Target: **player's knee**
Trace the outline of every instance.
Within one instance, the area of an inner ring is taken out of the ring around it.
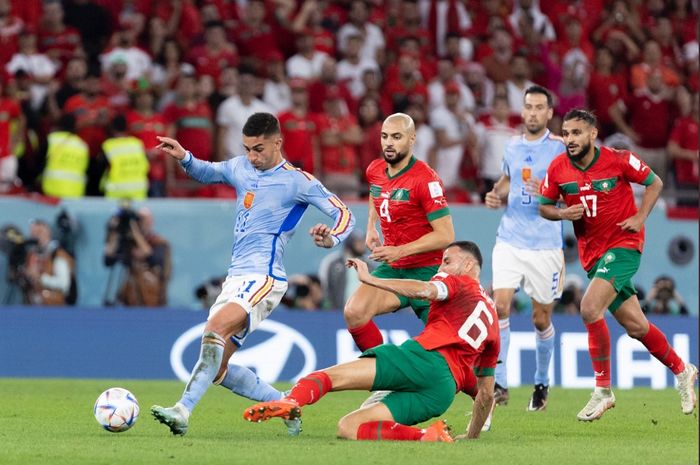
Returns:
[[[533,311],[532,316],[532,323],[536,329],[542,331],[546,329],[550,326],[551,322],[551,318],[549,314],[545,312],[537,312]]]
[[[357,437],[357,431],[358,425],[354,424],[350,419],[349,421],[347,416],[342,418],[338,421],[337,428],[337,437],[343,439],[355,440]]]
[[[585,323],[592,323],[598,320],[601,313],[597,305],[589,299],[584,296],[580,304],[580,313],[582,318]]]
[[[623,325],[628,335],[632,338],[640,340],[646,335],[649,330],[648,322],[644,321],[634,321],[630,322],[625,322]]]
[[[368,311],[368,307],[360,306],[353,303],[350,301],[345,305],[343,313],[346,322],[349,327],[355,327],[360,326],[368,321],[372,316],[370,311]]]
[[[510,313],[511,301],[496,300],[495,303],[497,314],[499,319],[504,319],[509,317]]]

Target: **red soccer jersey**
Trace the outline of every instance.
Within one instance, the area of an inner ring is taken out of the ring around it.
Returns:
[[[442,183],[439,177],[426,163],[412,158],[407,167],[393,177],[388,176],[386,163],[381,157],[372,161],[366,171],[367,182],[370,186],[370,197],[378,214],[385,246],[399,246],[412,242],[433,231],[430,221],[437,219],[450,214]],[[442,259],[442,250],[436,250],[402,258],[391,264],[392,268],[412,268],[439,265]]]
[[[676,121],[669,140],[676,142],[683,149],[698,151],[700,144],[698,139],[699,131],[699,122],[688,116],[677,119]],[[698,171],[698,159],[692,160],[677,158],[673,160],[676,180],[679,184],[693,184],[697,185],[699,180]]]
[[[432,301],[425,329],[415,339],[425,350],[435,350],[444,356],[455,379],[458,391],[464,391],[472,395],[476,393],[474,372],[480,375],[492,375],[497,363],[500,346],[498,319],[494,303],[479,283],[471,277],[450,275],[441,272],[435,275],[431,281],[440,281],[447,286],[448,297],[445,301]]]
[[[636,233],[622,230],[617,224],[637,213],[634,197],[630,182],[647,185],[653,183],[654,175],[650,169],[638,156],[627,150],[617,150],[606,147],[595,148],[595,157],[590,165],[584,170],[573,165],[565,152],[552,161],[540,189],[541,203],[550,204],[556,203],[561,193],[567,206],[583,203],[585,210],[582,218],[573,222],[575,234],[578,240],[579,255],[583,268],[588,272],[606,251],[612,248],[627,248],[642,251],[644,240],[644,228]]]

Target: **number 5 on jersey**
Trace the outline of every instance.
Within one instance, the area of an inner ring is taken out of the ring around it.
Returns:
[[[389,212],[389,199],[384,198],[386,199],[383,199],[380,205],[379,210],[380,217],[385,218],[387,222],[391,222],[391,218]]]

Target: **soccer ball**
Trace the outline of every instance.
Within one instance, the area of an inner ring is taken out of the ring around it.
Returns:
[[[106,430],[112,432],[122,432],[131,428],[135,423],[138,418],[139,412],[139,408],[138,401],[132,393],[124,388],[115,387],[106,390],[96,400],[94,407],[94,415],[98,423]]]

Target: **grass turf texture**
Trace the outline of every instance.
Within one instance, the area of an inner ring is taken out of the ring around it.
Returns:
[[[511,389],[509,406],[497,408],[492,429],[476,441],[464,441],[452,445],[403,442],[354,442],[335,439],[335,426],[338,419],[358,406],[368,395],[361,392],[331,393],[318,403],[304,408],[304,431],[299,438],[289,438],[281,421],[275,420],[261,424],[251,424],[242,420],[242,410],[252,403],[219,387],[211,388],[191,418],[189,433],[184,437],[173,437],[165,426],[152,419],[149,409],[152,404],[171,405],[180,395],[184,384],[170,381],[0,379],[0,464],[91,464],[246,464],[393,464],[398,463],[453,464],[465,463],[484,464],[687,464],[698,463],[698,414],[686,416],[681,413],[678,393],[674,390],[653,391],[649,389],[616,390],[617,406],[597,422],[579,423],[574,416],[589,398],[589,390],[552,388],[547,411],[531,413],[524,411],[532,388]],[[104,389],[117,386],[130,389],[139,400],[141,415],[134,427],[125,433],[109,433],[99,426],[92,414],[93,403]],[[456,432],[462,432],[468,420],[464,413],[471,410],[471,400],[461,393],[444,417]]]

